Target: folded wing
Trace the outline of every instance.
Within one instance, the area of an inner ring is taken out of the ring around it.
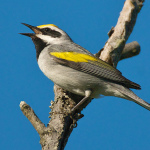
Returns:
[[[72,68],[76,70],[81,71],[88,74],[92,75],[98,78],[104,79],[104,80],[112,82],[123,85],[124,86],[128,88],[139,89],[141,89],[139,85],[131,81],[124,77],[120,71],[111,66],[105,62],[93,56],[87,55],[88,54],[79,53],[71,51],[69,52],[50,52],[50,54],[56,62],[62,65],[64,65]]]

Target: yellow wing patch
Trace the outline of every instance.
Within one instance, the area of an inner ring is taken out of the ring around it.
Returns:
[[[48,24],[44,25],[36,26],[39,28],[43,28],[52,26],[57,27],[56,25],[52,24]]]
[[[75,52],[50,52],[50,54],[58,58],[64,59],[69,61],[78,62],[88,62],[89,60],[92,61],[98,61],[98,59],[89,55]]]
[[[77,62],[86,62],[86,63],[90,61],[90,63],[97,65],[101,67],[116,71],[116,69],[100,59],[97,58],[86,54],[74,52],[50,52],[50,54],[58,58],[70,61]]]

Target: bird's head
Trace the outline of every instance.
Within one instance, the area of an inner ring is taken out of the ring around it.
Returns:
[[[67,33],[62,30],[55,25],[54,24],[50,24],[37,26],[33,26],[28,24],[22,23],[24,25],[28,27],[35,32],[33,33],[20,33],[20,34],[31,37],[35,45],[40,41],[46,44],[47,45],[56,44],[60,44],[68,41],[72,41],[70,37],[69,37]]]

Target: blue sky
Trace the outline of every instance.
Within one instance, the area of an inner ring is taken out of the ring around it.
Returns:
[[[93,53],[95,53],[103,47],[108,38],[107,34],[111,27],[116,25],[117,20],[124,3],[124,0],[94,0],[96,1],[88,0],[68,0],[62,1],[58,0],[52,1],[48,0],[38,1],[1,0],[0,11],[0,37],[1,41],[0,60],[1,77],[0,78],[0,117],[1,121],[0,126],[0,141],[1,149],[8,150],[12,149],[19,150],[30,150],[34,149],[38,150],[42,149],[39,143],[40,138],[30,123],[22,113],[19,107],[20,101],[25,101],[31,106],[42,121],[47,124],[49,120],[48,117],[50,101],[54,99],[53,88],[53,83],[43,75],[43,74],[39,69],[36,61],[34,45],[29,38],[19,35],[20,32],[29,32],[31,31],[20,23],[23,22],[33,25],[50,24],[55,24],[67,32],[75,42],[84,47]],[[93,100],[91,104],[82,112],[86,116],[78,122],[78,127],[73,132],[70,137],[65,150],[89,150],[93,149],[97,150],[101,149],[106,150],[121,150],[145,150],[149,149],[150,135],[150,112],[130,101],[112,97],[106,97]],[[134,90],[135,93],[142,98],[150,103],[149,89],[150,77],[150,71],[149,67],[150,61],[149,39],[150,29],[150,17],[149,13],[150,7],[150,1],[147,0],[138,17],[137,22],[128,42],[137,41],[141,44],[141,53],[136,57],[130,59],[124,60],[119,63],[117,68],[123,73],[123,75],[131,80],[140,84],[143,90],[138,91]]]

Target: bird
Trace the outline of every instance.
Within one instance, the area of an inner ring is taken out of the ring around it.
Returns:
[[[84,102],[90,98],[99,98],[101,95],[106,96],[113,96],[125,99],[136,103],[140,105],[150,111],[150,104],[145,101],[136,95],[131,89],[141,89],[140,85],[131,81],[123,76],[121,72],[117,69],[100,59],[84,48],[77,44],[73,42],[73,41],[67,33],[55,25],[53,24],[49,24],[34,26],[25,23],[21,23],[31,29],[34,33],[19,33],[21,34],[30,37],[35,45],[37,62],[39,67],[44,74],[46,76],[57,85],[66,90],[75,94],[83,96],[82,100],[72,108],[72,112],[77,111]]]

